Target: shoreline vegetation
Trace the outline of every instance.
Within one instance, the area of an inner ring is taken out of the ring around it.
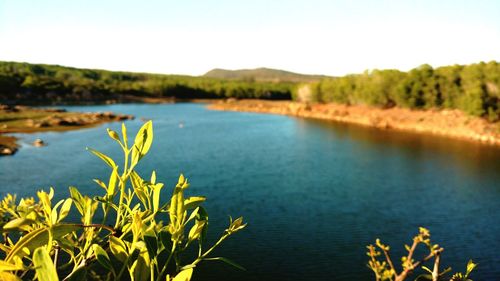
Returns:
[[[79,112],[68,112],[64,109],[44,108],[34,108],[26,106],[9,106],[0,104],[0,156],[7,155],[12,155],[17,152],[19,147],[17,143],[17,138],[4,134],[15,133],[31,133],[47,131],[64,131],[92,127],[103,123],[117,121],[129,120],[135,117],[131,115],[125,115],[108,112],[85,113]],[[38,140],[38,146],[43,145],[43,141]]]
[[[499,122],[491,123],[482,118],[467,115],[458,110],[439,110],[435,109],[423,110],[414,110],[394,107],[386,109],[359,105],[355,106],[330,103],[326,104],[312,103],[303,103],[291,101],[240,100],[230,99],[209,104],[208,108],[214,110],[251,112],[285,115],[355,124],[385,130],[395,130],[431,134],[480,142],[500,146],[500,126]]]
[[[131,103],[152,103],[202,101],[214,103],[210,108],[223,110],[246,111],[281,114],[351,123],[379,128],[427,133],[500,145],[500,63],[494,61],[463,65],[453,65],[434,68],[425,64],[406,72],[395,70],[372,70],[340,77],[331,77],[320,75],[307,75],[267,68],[240,70],[215,69],[202,76],[173,75],[84,69],[63,66],[0,61],[0,103],[11,106],[26,105],[72,105]],[[0,134],[5,131],[0,126]]]

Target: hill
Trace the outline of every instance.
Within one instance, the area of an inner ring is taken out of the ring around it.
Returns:
[[[60,104],[89,104],[144,101],[150,98],[187,99],[247,98],[272,99],[290,99],[294,84],[290,82],[276,83],[272,82],[248,81],[176,75],[110,71],[95,69],[82,69],[55,65],[35,64],[15,62],[0,62],[0,104],[27,105]]]
[[[246,69],[236,70],[229,70],[216,68],[209,71],[202,76],[205,77],[223,79],[240,80],[249,81],[272,82],[311,82],[318,81],[324,78],[328,78],[328,76],[320,75],[309,75],[296,73],[282,70],[267,68]]]

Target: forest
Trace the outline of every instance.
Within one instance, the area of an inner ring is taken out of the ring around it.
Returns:
[[[10,62],[0,62],[0,103],[43,104],[100,103],[112,101],[125,102],[134,97],[147,97],[187,99],[242,98],[275,99],[290,99],[293,83],[283,82],[276,83],[270,82],[260,82],[229,80],[225,80],[214,78],[172,75],[108,71],[104,70],[82,69],[61,66]]]
[[[108,71],[104,70],[82,69],[61,66],[10,62],[0,62],[0,103],[37,104],[102,103],[111,101],[118,102],[126,102],[132,97],[147,97],[189,99],[208,99],[231,98],[286,100],[299,100],[297,89],[301,83],[280,79],[274,82],[245,78],[239,79],[227,79],[198,76],[188,76]],[[308,101],[324,103],[333,102],[354,105],[362,104],[386,108],[395,106],[414,109],[458,109],[475,116],[482,116],[497,122],[500,118],[500,64],[494,61],[465,65],[454,65],[435,68],[425,64],[406,72],[395,70],[373,70],[341,77],[327,77],[315,82],[307,82],[311,90]]]
[[[310,99],[316,102],[331,102],[356,105],[361,104],[386,108],[396,106],[414,109],[459,109],[471,115],[487,117],[491,121],[499,121],[500,113],[500,64],[494,61],[486,63],[482,62],[477,64],[445,66],[433,69],[430,65],[425,64],[406,72],[395,70],[380,70],[366,71],[362,74],[347,75],[342,77],[324,79],[313,84]],[[299,98],[295,92],[294,98]]]

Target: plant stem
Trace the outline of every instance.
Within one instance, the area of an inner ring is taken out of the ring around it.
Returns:
[[[115,226],[115,228],[118,228],[122,215],[122,206],[125,194],[126,182],[128,171],[129,150],[128,149],[124,149],[124,169],[121,177],[120,178],[120,196],[118,208],[116,221]]]
[[[432,281],[438,281],[439,275],[439,269],[440,257],[440,253],[436,253],[435,257],[434,266],[432,274]]]
[[[200,262],[205,258],[220,244],[230,235],[226,233],[208,250],[202,255],[195,260],[191,265],[194,266]]]
[[[122,267],[117,277],[116,276],[116,280],[120,280],[121,276],[125,270],[128,266],[128,264],[131,254],[128,254],[123,266]]]
[[[171,251],[167,260],[158,276],[157,275],[156,281],[160,281],[162,280],[162,276],[164,275],[168,265],[173,255],[176,248],[176,243],[173,243]]]
[[[388,263],[391,269],[394,273],[395,274],[397,275],[397,273],[393,264],[392,260],[391,260],[389,255],[386,249],[384,248],[382,248],[382,250],[385,256],[386,260]]]

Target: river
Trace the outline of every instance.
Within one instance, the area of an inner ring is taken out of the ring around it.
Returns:
[[[412,133],[390,132],[350,125],[263,114],[213,111],[205,109],[203,104],[180,103],[159,105],[143,104],[67,107],[71,111],[108,111],[136,115],[136,120],[126,122],[129,132],[136,132],[144,119],[153,119],[155,139],[149,155],[140,164],[139,171],[148,174],[155,169],[159,180],[173,187],[179,174],[183,173],[191,180],[190,195],[207,195],[206,208],[210,216],[210,231],[212,239],[223,231],[229,216],[244,216],[249,226],[231,238],[215,254],[229,258],[247,268],[245,272],[213,261],[202,264],[195,273],[195,280],[374,280],[367,266],[366,246],[378,237],[391,246],[393,258],[399,266],[399,257],[405,252],[403,244],[409,244],[421,225],[431,230],[432,240],[445,248],[442,260],[443,266],[452,266],[454,271],[464,271],[469,258],[480,264],[471,277],[475,280],[498,280],[500,271],[500,148],[480,144]],[[98,127],[74,131],[28,134],[18,134],[23,146],[15,156],[0,158],[0,195],[16,193],[20,196],[35,195],[36,190],[54,185],[59,197],[68,195],[67,187],[73,185],[91,194],[98,194],[102,189],[92,182],[93,178],[106,179],[109,171],[100,160],[84,149],[88,146],[119,158],[119,148],[107,135],[105,127],[119,130],[119,123],[110,123]],[[37,149],[28,144],[36,138],[42,138],[49,146]]]

